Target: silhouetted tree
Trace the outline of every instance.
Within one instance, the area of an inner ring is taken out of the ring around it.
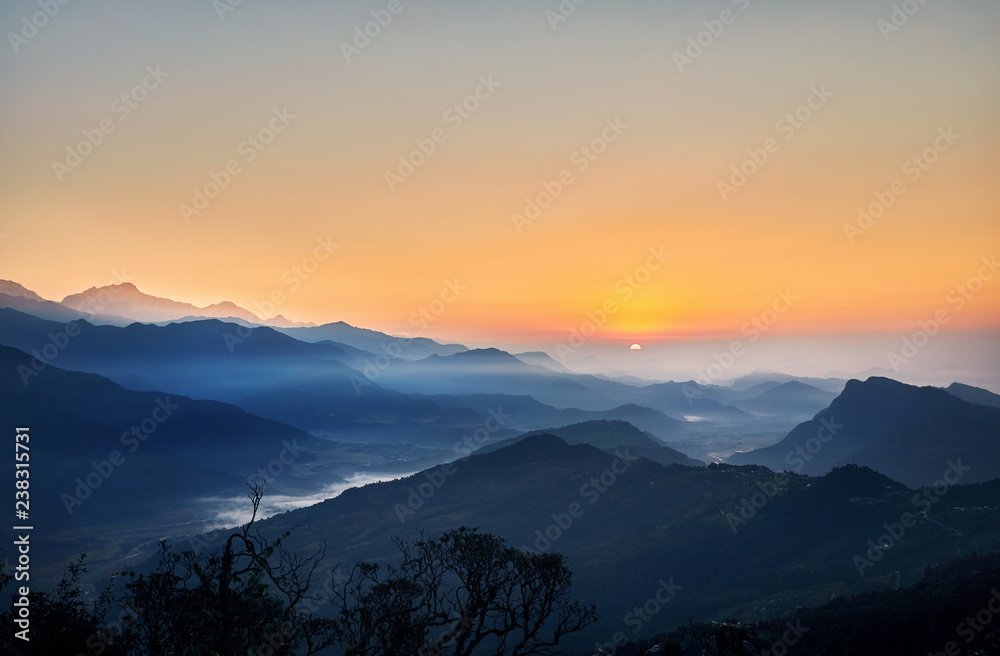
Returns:
[[[323,557],[323,551],[308,557],[281,547],[289,532],[270,543],[253,529],[263,492],[263,486],[251,486],[250,498],[253,509],[251,520],[227,537],[219,553],[204,555],[189,551],[174,554],[163,541],[155,569],[149,574],[124,573],[128,580],[120,586],[115,580],[94,603],[89,603],[78,582],[84,570],[83,557],[69,566],[68,573],[54,591],[31,593],[31,641],[26,643],[12,637],[12,631],[0,632],[0,652],[43,655],[83,653],[116,656],[310,656],[333,643],[333,622],[302,611],[316,567]],[[4,626],[13,626],[12,609],[0,613]]]
[[[88,600],[80,584],[80,577],[86,573],[85,558],[85,553],[68,565],[67,570],[54,590],[29,593],[30,623],[29,642],[15,636],[14,619],[18,617],[18,608],[9,608],[0,613],[0,622],[6,629],[0,633],[0,653],[48,656],[54,654],[99,653],[103,656],[121,656],[124,652],[107,646],[102,628],[114,607],[110,592],[106,591],[94,601]],[[0,584],[0,588],[9,583],[16,591],[18,583],[8,577]]]
[[[162,542],[157,569],[149,575],[126,574],[130,577],[118,599],[121,605],[134,611],[131,620],[123,624],[115,642],[129,655],[168,656],[183,654],[214,656],[242,656],[268,653],[276,656],[311,655],[332,644],[333,622],[301,611],[302,603],[308,599],[314,573],[324,554],[322,550],[310,557],[284,549],[282,543],[292,531],[270,542],[253,529],[263,492],[263,485],[251,485],[250,499],[253,511],[250,521],[228,536],[219,553],[204,555],[189,551],[174,553]]]
[[[512,656],[548,655],[558,653],[556,647],[563,636],[583,629],[596,619],[594,608],[567,599],[572,577],[561,554],[527,555],[505,544],[501,538],[463,527],[434,538],[396,539],[403,560],[396,566],[360,562],[352,569],[348,580],[334,592],[336,638],[348,656],[452,654],[456,656],[470,656],[473,652]]]

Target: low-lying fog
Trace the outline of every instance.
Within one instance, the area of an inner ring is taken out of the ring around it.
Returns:
[[[263,519],[282,512],[312,505],[338,496],[347,489],[409,476],[413,472],[405,473],[387,473],[374,472],[351,475],[343,481],[325,486],[318,492],[302,495],[274,495],[265,493],[262,499],[257,518]],[[209,514],[214,516],[214,525],[218,528],[239,526],[249,521],[252,516],[252,509],[249,498],[245,495],[227,498],[217,497],[204,497],[198,501],[209,509]]]

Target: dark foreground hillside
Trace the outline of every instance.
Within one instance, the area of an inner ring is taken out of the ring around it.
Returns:
[[[884,590],[840,598],[816,608],[802,608],[787,617],[776,618],[749,625],[692,623],[651,640],[618,646],[617,656],[635,656],[639,654],[694,655],[709,653],[750,653],[755,654],[884,656],[892,654],[990,656],[1000,655],[1000,552],[984,555],[973,555],[928,568],[919,584],[897,590]],[[728,632],[745,631],[747,651],[703,651],[703,647],[716,636]]]
[[[569,445],[554,436],[534,436],[497,451],[422,472],[411,477],[350,490],[335,499],[265,520],[260,529],[276,535],[298,525],[288,544],[305,551],[326,543],[327,567],[348,566],[360,558],[385,562],[394,557],[393,537],[415,536],[420,530],[434,536],[465,524],[499,536],[519,550],[564,554],[573,573],[573,597],[598,606],[599,621],[567,639],[574,654],[608,643],[619,633],[632,640],[651,636],[692,619],[757,621],[842,596],[916,584],[927,566],[963,554],[1000,550],[1000,486],[994,483],[913,491],[867,468],[845,465],[820,478],[777,473],[754,466],[666,467],[642,458],[631,461],[586,445]],[[673,592],[668,603],[649,603],[657,611],[644,620],[634,610],[668,592]]]

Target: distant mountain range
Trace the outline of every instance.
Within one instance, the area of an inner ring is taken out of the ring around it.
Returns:
[[[443,410],[425,398],[385,389],[364,376],[365,361],[375,356],[343,344],[302,342],[264,326],[245,332],[240,325],[212,319],[159,325],[135,323],[125,327],[94,325],[81,319],[74,324],[79,331],[50,360],[59,367],[100,374],[132,389],[157,390],[232,403],[250,412],[304,429],[323,432],[327,437],[373,442],[395,441],[436,446],[449,445],[486,419],[469,410]],[[59,335],[66,326],[7,309],[0,309],[0,342],[33,354],[52,349],[50,335]]]
[[[56,322],[86,319],[92,323],[125,326],[135,322],[162,324],[214,318],[249,326],[266,326],[278,329],[297,339],[308,342],[332,341],[382,355],[387,347],[401,346],[401,359],[418,359],[432,354],[449,355],[468,349],[459,344],[442,344],[427,338],[410,338],[396,337],[372,330],[352,326],[344,322],[317,325],[291,321],[279,314],[266,320],[228,300],[204,307],[146,294],[129,282],[92,288],[66,297],[60,302],[47,300],[16,282],[0,279],[0,308],[10,308]]]
[[[213,304],[202,308],[186,303],[149,295],[142,292],[132,283],[124,282],[119,284],[102,287],[92,287],[83,292],[67,296],[61,301],[63,305],[82,312],[89,312],[94,308],[101,308],[102,312],[128,318],[136,321],[153,323],[158,322],[176,320],[186,317],[227,318],[236,318],[259,324],[263,323],[261,318],[229,301]],[[288,322],[282,318],[283,324]]]
[[[745,391],[752,387],[762,384],[784,383],[794,381],[807,384],[829,392],[839,393],[843,388],[848,377],[817,378],[813,377],[800,377],[778,372],[760,370],[733,380],[727,388],[734,391]]]
[[[1000,396],[958,383],[947,390],[917,388],[883,378],[847,382],[840,396],[829,390],[841,386],[837,380],[814,379],[822,388],[798,380],[764,381],[743,378],[737,388],[673,382],[638,386],[590,375],[559,372],[542,354],[516,356],[494,348],[472,350],[422,339],[403,346],[387,335],[342,324],[280,330],[263,326],[252,328],[213,319],[156,325],[136,323],[123,327],[76,321],[80,333],[55,351],[54,363],[59,367],[100,374],[134,390],[155,390],[235,404],[246,411],[333,439],[358,442],[403,443],[446,449],[484,424],[493,408],[504,408],[511,422],[490,437],[494,441],[516,434],[596,420],[627,422],[694,460],[703,460],[734,442],[764,447],[732,455],[728,460],[821,475],[837,464],[857,461],[913,486],[937,481],[949,460],[962,456],[977,461],[971,480],[987,480],[1000,474],[1000,450],[995,448],[998,410],[977,403],[998,403]],[[30,354],[53,350],[52,340],[66,325],[9,309],[0,309],[0,342]],[[836,421],[848,427],[815,454],[795,455],[796,448],[807,448],[825,421]],[[414,361],[403,357],[405,347],[426,355]],[[9,286],[3,288],[20,293],[26,302],[35,302],[27,291]],[[287,333],[310,333],[312,342],[292,337]],[[332,341],[329,336],[339,336],[362,346]],[[972,405],[958,396],[978,401]]]
[[[296,524],[295,548],[328,543],[330,563],[389,558],[396,552],[391,538],[472,525],[499,535],[520,548],[565,553],[576,576],[573,595],[601,605],[602,621],[575,646],[587,648],[620,630],[628,613],[656,592],[655,581],[673,578],[682,591],[644,630],[650,633],[698,618],[761,617],[846,594],[916,582],[926,566],[956,553],[1000,548],[1000,395],[957,383],[945,389],[912,386],[879,376],[861,380],[799,378],[757,373],[724,386],[685,381],[652,383],[574,373],[541,352],[513,354],[495,348],[473,349],[423,338],[405,339],[340,323],[280,328],[258,325],[231,303],[199,308],[147,296],[127,284],[116,286],[121,302],[103,309],[145,314],[149,322],[111,321],[80,310],[101,291],[89,290],[66,304],[48,301],[13,282],[0,285],[0,421],[11,427],[28,422],[39,447],[31,476],[45,558],[65,559],[86,548],[104,568],[144,553],[149,544],[128,537],[138,524],[153,537],[182,534],[193,516],[212,513],[202,502],[242,496],[248,476],[278,462],[285,469],[267,490],[274,497],[303,494],[342,480],[349,444],[357,455],[378,448],[392,472],[425,471],[396,480],[355,488],[317,505],[272,517],[260,527],[275,536]],[[855,556],[865,554],[905,512],[914,516],[905,536],[859,574]],[[191,310],[224,313],[235,318],[152,319]],[[946,480],[945,492],[911,489]]]
[[[46,301],[36,293],[15,282],[7,280],[0,280],[0,293],[9,296],[22,298],[37,302]]]
[[[943,389],[950,394],[970,403],[994,407],[1000,407],[1000,395],[994,393],[984,389],[956,382]]]
[[[732,400],[732,405],[752,413],[767,416],[800,417],[804,415],[808,418],[826,407],[836,398],[838,394],[795,380],[777,384],[763,383],[746,390],[758,390],[763,386],[767,387],[759,393],[749,398]]]
[[[214,304],[201,308],[191,304],[145,294],[130,282],[90,288],[80,293],[67,296],[60,302],[51,301],[13,281],[0,280],[0,306],[36,313],[44,318],[68,320],[79,318],[87,318],[114,325],[126,325],[135,321],[152,323],[183,320],[193,318],[232,318],[260,325],[291,326],[304,325],[292,322],[279,315],[269,320],[265,320],[229,301]]]
[[[1000,476],[1000,408],[970,403],[947,391],[931,387],[916,387],[885,378],[873,377],[865,381],[849,380],[843,393],[813,419],[799,425],[783,439],[772,446],[731,456],[728,461],[738,464],[758,464],[777,470],[787,469],[812,475],[823,474],[838,464],[854,462],[868,466],[910,486],[929,485],[941,479],[950,467],[949,463],[961,461],[970,468],[961,481],[968,483],[986,481]],[[963,386],[956,390],[967,397],[993,400],[989,392]]]
[[[447,356],[469,350],[461,344],[443,344],[431,339],[422,337],[411,338],[395,337],[376,331],[352,326],[344,322],[335,322],[319,326],[301,327],[276,327],[281,332],[298,340],[313,342],[331,341],[352,346],[383,357],[387,355],[404,360],[418,360],[432,355]]]
[[[98,312],[92,313],[80,312],[62,304],[44,299],[36,293],[15,282],[0,279],[0,307],[13,309],[30,314],[40,318],[64,322],[76,319],[87,318],[104,323],[115,325],[125,325],[131,322],[123,317],[111,316]]]

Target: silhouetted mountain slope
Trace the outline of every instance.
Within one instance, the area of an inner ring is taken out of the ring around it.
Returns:
[[[424,530],[435,534],[462,525],[477,526],[533,551],[556,551],[566,554],[574,576],[574,596],[598,605],[603,620],[574,644],[586,648],[622,629],[628,613],[654,595],[661,579],[684,587],[655,618],[658,627],[735,615],[752,616],[754,607],[766,606],[776,612],[791,612],[796,606],[821,603],[834,592],[844,594],[882,588],[900,575],[903,586],[916,581],[925,565],[954,555],[957,543],[962,550],[1000,548],[1000,490],[985,487],[969,492],[985,510],[953,511],[945,500],[931,504],[926,519],[913,504],[916,493],[868,469],[848,466],[819,479],[796,475],[778,476],[764,468],[749,466],[667,467],[639,458],[627,446],[614,455],[584,444],[571,446],[553,436],[534,435],[505,448],[444,465],[406,478],[347,491],[338,498],[269,519],[260,529],[274,535],[298,523],[292,542],[298,549],[326,541],[330,564],[394,557],[392,537]],[[854,559],[907,511],[915,517],[904,538],[860,575]]]
[[[613,452],[618,449],[628,447],[634,455],[645,458],[663,465],[679,464],[687,466],[705,466],[703,462],[690,458],[684,454],[664,445],[626,421],[593,420],[561,427],[538,430],[485,447],[476,453],[490,453],[537,435],[552,435],[560,438],[570,445],[585,444],[596,447],[606,452]]]
[[[798,609],[793,614],[754,623],[754,627],[765,645],[781,644],[780,652],[791,656],[823,654],[851,654],[859,656],[883,656],[887,654],[967,654],[977,656],[995,655],[1000,644],[1000,632],[993,609],[1000,608],[1000,552],[957,559],[927,569],[919,583],[899,589],[885,589],[836,599],[819,607]],[[629,645],[619,650],[621,656],[663,652],[670,641],[685,645],[689,643],[693,633],[702,634],[711,628],[701,622],[670,631],[660,650],[645,652],[654,645]],[[790,626],[800,630],[790,632]]]
[[[239,495],[250,475],[280,457],[285,448],[286,465],[306,466],[331,445],[298,429],[250,414],[234,406],[214,401],[201,401],[174,394],[130,391],[101,376],[64,370],[51,365],[25,386],[19,370],[32,367],[32,357],[14,348],[0,347],[0,388],[4,401],[0,408],[0,422],[8,426],[29,426],[31,438],[31,499],[37,524],[47,535],[66,528],[108,523],[135,524],[150,520],[163,523],[183,509],[191,520],[193,499],[211,494]],[[309,483],[309,479],[289,476],[271,486],[276,493]],[[330,480],[313,481],[315,487]]]
[[[872,378],[864,382],[853,380],[848,382],[843,393],[813,419],[798,426],[777,444],[745,453],[734,454],[729,460],[734,463],[756,463],[776,469],[789,469],[806,474],[822,474],[838,463],[855,461],[869,466],[911,486],[928,485],[940,479],[952,461],[963,459],[963,464],[973,466],[963,479],[965,483],[983,481],[1000,476],[1000,410],[968,403],[942,390],[931,387],[915,387],[884,378]]]
[[[955,382],[943,389],[952,395],[970,403],[995,407],[1000,407],[1000,395],[994,393],[984,389]]]
[[[356,327],[341,321],[317,326],[303,327],[277,328],[281,332],[302,341],[313,342],[328,340],[348,345],[380,355],[396,354],[398,345],[398,357],[407,360],[417,360],[433,355],[450,355],[467,350],[465,346],[458,344],[443,344],[431,339],[423,337],[408,338],[396,337],[377,331]]]

